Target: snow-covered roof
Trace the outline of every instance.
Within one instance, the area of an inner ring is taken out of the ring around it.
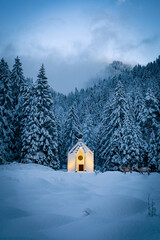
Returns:
[[[70,154],[74,152],[77,153],[80,148],[82,148],[85,153],[88,152],[93,153],[82,140],[83,139],[79,139],[76,145],[75,144],[69,152]]]

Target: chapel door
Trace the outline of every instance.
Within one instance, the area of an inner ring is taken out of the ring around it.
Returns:
[[[79,171],[84,171],[84,166],[85,165],[81,164],[79,166]]]

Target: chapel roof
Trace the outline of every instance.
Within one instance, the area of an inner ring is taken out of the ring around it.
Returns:
[[[88,147],[82,140],[81,138],[77,140],[79,141],[75,144],[77,145],[74,145],[70,151],[69,152],[69,153],[73,153],[73,152],[77,153],[80,148],[82,148],[84,152],[88,152],[87,151],[91,153],[93,153]]]

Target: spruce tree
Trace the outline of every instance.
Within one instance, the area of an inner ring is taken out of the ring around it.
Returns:
[[[114,95],[112,101],[108,103],[105,109],[103,117],[102,125],[100,129],[100,138],[98,151],[99,153],[99,162],[104,171],[107,170],[117,170],[120,165],[124,164],[128,166],[135,164],[139,159],[139,143],[136,131],[135,131],[131,116],[130,114],[128,102],[121,82],[119,82]],[[136,143],[135,141],[136,138]]]
[[[145,100],[141,92],[139,91],[138,91],[133,94],[135,94],[135,98],[133,107],[133,111],[134,125],[136,129],[137,134],[140,144],[140,160],[138,163],[139,166],[146,166],[147,153],[148,145],[146,141],[145,134],[145,129],[146,113],[146,109]]]
[[[110,102],[107,102],[106,107],[105,105],[104,111],[102,117],[102,122],[99,131],[97,135],[97,142],[96,157],[97,161],[96,165],[102,168],[106,159],[108,152],[109,138],[110,140],[111,135],[112,134],[108,132],[109,117],[111,113],[112,109],[111,108]]]
[[[13,118],[14,132],[14,150],[13,159],[17,161],[20,161],[21,147],[21,130],[22,112],[22,103],[23,101],[22,96],[24,84],[24,78],[23,74],[22,65],[19,58],[17,57],[13,66],[13,69],[11,75],[12,92],[13,102],[14,110],[13,108],[13,112],[14,120]]]
[[[150,136],[150,138],[148,146],[148,166],[152,169],[150,170],[154,171],[158,170],[158,159],[157,146],[156,139],[153,129]]]
[[[95,136],[96,134],[93,129],[93,120],[91,115],[89,113],[87,116],[86,114],[85,123],[83,125],[83,141],[87,144],[90,149],[94,150],[95,146],[95,139],[96,141]]]
[[[37,110],[37,114],[36,116],[38,124],[39,130],[39,138],[38,157],[37,162],[41,164],[50,166],[54,168],[55,169],[59,169],[60,163],[59,165],[58,150],[57,128],[55,118],[53,112],[53,103],[50,88],[48,84],[47,79],[45,75],[45,70],[43,65],[42,65],[39,72],[35,91],[36,97]]]
[[[27,90],[25,96],[22,107],[23,107],[23,112],[22,131],[21,140],[22,144],[21,153],[21,162],[26,163],[31,163],[29,162],[37,163],[38,155],[37,157],[38,152],[40,131],[40,128],[37,117],[37,100],[35,96],[35,90],[33,86],[31,86],[26,89]]]
[[[99,151],[99,158],[104,170],[108,170],[109,169],[111,170],[118,169],[118,166],[122,164],[124,160],[123,151],[124,146],[123,143],[124,128],[125,118],[126,113],[128,113],[128,106],[126,100],[125,95],[122,84],[123,83],[119,82],[112,100],[112,102],[108,103],[108,104],[104,112],[104,114],[102,122],[102,126],[100,130],[101,134],[101,138],[100,139],[98,153]]]
[[[150,147],[150,140],[155,141],[155,143],[157,147],[157,151],[155,151],[155,157],[157,160],[158,161],[159,136],[160,122],[160,113],[157,99],[153,93],[154,92],[150,89],[148,89],[146,95],[145,99],[146,107],[145,115],[144,132],[144,137],[147,143],[147,148],[148,159],[147,159],[145,164],[148,165],[150,161],[149,151],[148,150]],[[153,135],[155,136],[155,140],[154,140],[153,139]]]
[[[141,93],[139,92],[140,91],[136,92],[136,94],[134,102],[134,116],[135,120],[139,125],[141,128],[141,130],[143,130],[145,119],[145,102],[143,97]]]
[[[60,122],[58,118],[56,118],[57,131],[58,145],[58,155],[60,160],[63,159],[62,144],[63,140],[62,142],[62,128]],[[60,161],[60,166],[62,169],[62,161]]]
[[[68,115],[64,126],[63,141],[63,160],[63,164],[66,164],[67,160],[67,155],[69,150],[75,145],[77,141],[77,137],[81,134],[81,130],[78,115],[76,113],[75,107],[73,104],[68,113]]]
[[[156,136],[159,128],[160,116],[159,108],[158,103],[158,101],[153,92],[151,89],[148,89],[147,93],[146,94],[145,101],[146,105],[145,118],[145,127],[146,133],[145,131],[147,141],[148,141],[152,132],[152,129],[154,132]]]
[[[158,130],[158,135],[156,140],[157,146],[157,171],[159,171],[160,173],[160,126]]]
[[[123,162],[128,166],[132,166],[137,164],[137,162],[139,166],[142,165],[142,159],[141,155],[142,153],[141,149],[142,150],[141,146],[143,142],[142,139],[141,134],[142,133],[138,132],[137,126],[133,120],[131,115],[128,112],[125,117],[124,128],[123,143],[123,152],[124,158]]]
[[[10,76],[10,71],[7,63],[6,63],[3,58],[0,62],[0,163],[11,162],[13,157],[12,155],[14,146],[13,145],[14,132],[13,131],[13,107],[12,90]]]

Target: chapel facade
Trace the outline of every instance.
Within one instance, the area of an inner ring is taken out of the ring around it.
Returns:
[[[87,145],[83,142],[81,138],[80,138],[75,146],[69,151],[68,156],[68,161],[67,168],[68,172],[86,172],[90,173],[94,172],[94,152],[89,149]]]

